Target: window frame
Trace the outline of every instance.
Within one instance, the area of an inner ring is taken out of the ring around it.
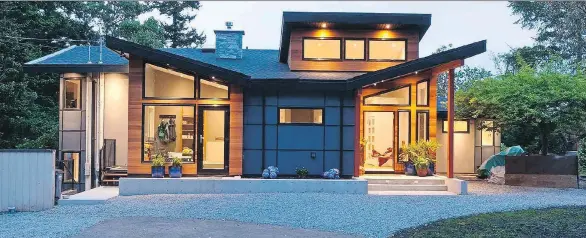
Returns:
[[[165,66],[161,66],[160,64],[150,62],[145,60],[146,61],[143,61],[142,84],[142,98],[144,99],[159,100],[192,100],[197,99],[197,98],[199,94],[198,86],[199,78],[197,74],[171,68],[169,65]],[[153,65],[159,67],[171,70],[180,73],[194,77],[194,88],[193,97],[156,97],[158,96],[151,97],[147,97],[146,94],[146,65],[148,64]]]
[[[416,98],[415,103],[416,101],[416,106],[429,106],[430,104],[430,80],[428,79],[424,79],[417,82],[416,82],[415,86],[416,90]],[[426,104],[419,104],[417,99],[419,98],[419,90],[417,90],[417,86],[421,83],[426,83]]]
[[[367,38],[343,38],[343,50],[342,52],[344,61],[366,61],[368,56],[367,54],[368,52]],[[363,41],[364,43],[364,50],[363,48],[364,58],[362,59],[347,59],[346,56],[346,41],[349,41],[347,40],[354,41]]]
[[[325,122],[325,108],[321,107],[277,107],[277,125],[316,125],[323,126]],[[316,110],[320,110],[322,118],[321,123],[284,123],[280,121],[281,115],[281,109],[303,109]]]
[[[468,119],[464,120],[454,120],[454,122],[459,121],[465,121],[467,122],[466,131],[458,131],[454,130],[454,134],[455,133],[469,134],[470,132],[470,120]],[[441,119],[442,127],[442,133],[448,133],[447,129],[449,129],[443,125],[445,124],[443,123],[447,122],[447,119],[443,119],[442,121]]]
[[[368,48],[366,57],[367,59],[366,60],[370,62],[406,62],[408,57],[407,58],[408,50],[408,39],[406,38],[368,38],[367,41],[367,47],[365,48]],[[373,41],[403,41],[405,44],[405,55],[404,59],[370,59],[370,42]]]
[[[305,61],[327,61],[338,62],[343,61],[344,57],[345,57],[344,50],[344,38],[340,37],[302,37],[302,43],[301,52],[302,60]],[[313,40],[338,40],[340,43],[340,57],[339,59],[319,58],[306,58],[304,52],[305,54],[305,41],[306,39]]]
[[[416,126],[415,137],[416,141],[417,141],[421,140],[418,138],[419,132],[419,123],[418,116],[420,113],[426,115],[426,124],[427,126],[425,138],[426,141],[429,140],[430,122],[430,112],[427,110],[417,110],[415,114],[416,114]]]
[[[384,90],[376,93],[365,96],[364,96],[362,101],[363,105],[368,106],[410,106],[412,102],[411,97],[411,85],[409,84],[407,85],[405,85],[396,87],[389,89]],[[402,89],[404,88],[408,88],[408,103],[406,104],[368,104],[366,103],[366,99],[372,97],[377,96],[393,91]]]
[[[82,77],[75,77],[73,78],[63,78],[63,92],[61,100],[62,102],[62,106],[61,110],[64,111],[82,111],[83,91],[82,83],[84,78]],[[75,80],[79,81],[79,102],[77,102],[79,106],[78,108],[67,108],[66,105],[66,94],[67,90],[66,81],[68,81],[69,80]]]
[[[207,79],[197,77],[197,99],[209,100],[228,101],[230,100],[231,89],[230,85],[217,79]],[[223,85],[228,87],[228,97],[226,98],[205,98],[201,97],[201,80],[204,80]]]
[[[153,160],[145,161],[144,158],[144,151],[145,141],[144,136],[145,128],[144,124],[145,124],[145,110],[147,106],[171,106],[190,107],[194,107],[194,117],[197,117],[197,112],[198,106],[197,104],[181,103],[174,104],[172,103],[142,103],[141,110],[141,151],[140,150],[141,156],[141,164],[151,164]],[[183,164],[193,164],[197,163],[197,157],[195,153],[193,155],[193,161],[189,162],[182,161]],[[193,141],[194,150],[197,150],[197,145],[196,141],[198,140],[195,134],[196,138]],[[194,133],[196,132],[197,128],[198,121],[194,121]]]

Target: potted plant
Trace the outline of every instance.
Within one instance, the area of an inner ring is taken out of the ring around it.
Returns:
[[[434,175],[434,166],[436,162],[436,152],[440,145],[435,141],[430,140],[428,141],[421,140],[414,143],[410,144],[401,148],[401,152],[400,157],[405,163],[405,173],[408,175],[417,175],[421,176],[423,172],[423,167],[427,172],[424,174],[429,175]]]
[[[301,179],[306,178],[309,172],[308,171],[305,167],[301,167],[303,168],[296,168],[296,170],[295,170],[298,177],[299,178]]]
[[[419,156],[412,159],[413,164],[419,177],[424,177],[428,175],[429,161],[429,159],[424,157],[419,157]]]
[[[155,178],[163,178],[164,176],[165,171],[164,164],[164,157],[160,154],[158,154],[151,162],[151,167],[152,177]]]
[[[169,168],[169,176],[172,178],[181,178],[182,176],[182,159],[178,157],[174,157],[172,160],[172,164]]]

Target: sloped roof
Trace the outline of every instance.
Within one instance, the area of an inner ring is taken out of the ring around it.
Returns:
[[[100,64],[100,46],[70,46],[70,47],[63,49],[43,57],[31,61],[24,64],[25,71],[34,72],[93,72],[97,71],[110,72],[128,72],[128,61],[117,53],[105,47],[102,47],[101,62]]]
[[[307,72],[291,71],[287,65],[278,61],[279,50],[251,49],[243,49],[243,58],[238,60],[217,58],[216,54],[212,52],[208,53],[201,49],[187,48],[163,48],[159,50],[235,71],[249,76],[253,79],[274,79],[345,80],[356,76],[363,73],[349,72]],[[119,66],[122,70],[117,72],[127,72],[128,60],[120,55],[116,52],[106,47],[102,47],[102,64],[98,64],[100,48],[99,46],[90,46],[88,52],[88,46],[72,46],[67,48],[46,56],[29,62],[25,64],[26,70],[37,72],[91,72],[97,69],[104,69],[103,66]],[[88,63],[88,55],[91,59],[91,63]]]

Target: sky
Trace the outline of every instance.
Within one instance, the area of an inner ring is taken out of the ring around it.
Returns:
[[[420,13],[432,14],[432,22],[430,27],[420,43],[420,57],[430,55],[442,45],[453,44],[455,47],[487,39],[487,52],[483,54],[465,60],[466,65],[483,67],[494,71],[492,58],[495,54],[509,51],[511,47],[519,47],[533,44],[535,31],[522,29],[520,25],[513,23],[519,18],[512,15],[511,11],[507,6],[507,2],[423,2],[419,1],[411,2],[388,2],[380,1],[368,2],[334,1],[312,2],[307,1],[289,2],[269,2],[265,1],[253,2],[215,2],[201,1],[201,7],[192,25],[207,35],[207,41],[205,45],[213,47],[215,40],[214,29],[226,29],[225,22],[230,21],[234,22],[234,29],[245,30],[243,45],[252,49],[279,49],[282,18],[282,11],[336,12]]]

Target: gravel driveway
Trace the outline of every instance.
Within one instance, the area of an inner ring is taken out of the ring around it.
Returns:
[[[60,237],[73,236],[98,223],[120,218],[131,220],[135,217],[154,217],[165,218],[225,220],[249,223],[277,225],[292,228],[314,229],[318,231],[337,232],[351,235],[371,237],[385,237],[399,229],[419,225],[439,219],[485,212],[568,205],[586,205],[586,190],[533,188],[490,185],[483,182],[470,182],[471,195],[463,196],[383,196],[361,195],[297,194],[208,195],[159,195],[118,197],[102,205],[80,206],[61,206],[44,212],[7,214],[0,215],[0,237]],[[176,226],[182,226],[181,222],[175,222]],[[170,226],[167,230],[171,231],[174,227]]]

